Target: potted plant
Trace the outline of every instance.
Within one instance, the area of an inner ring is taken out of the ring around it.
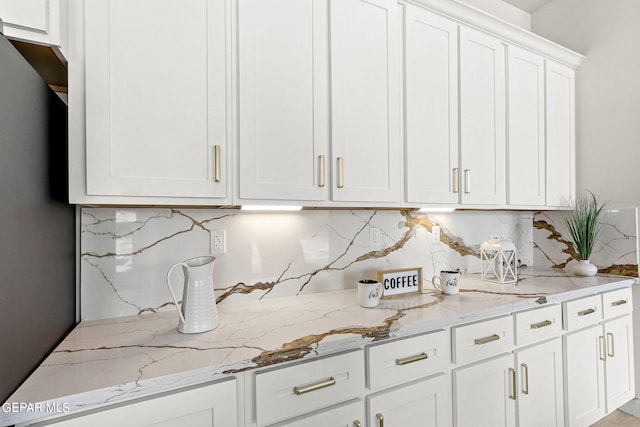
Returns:
[[[575,248],[580,257],[579,263],[574,269],[575,274],[583,276],[594,276],[597,272],[597,267],[590,263],[589,259],[591,255],[598,236],[601,230],[601,219],[606,203],[600,204],[594,194],[589,191],[589,195],[584,195],[577,198],[571,210],[565,213],[564,218],[564,222],[569,232]]]

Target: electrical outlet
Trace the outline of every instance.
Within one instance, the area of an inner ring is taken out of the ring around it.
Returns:
[[[433,243],[435,244],[439,244],[440,242],[440,227],[438,226],[434,226],[432,227],[432,231]]]
[[[225,230],[210,230],[210,253],[213,255],[222,255],[226,253],[226,234]]]
[[[382,234],[380,229],[375,227],[370,227],[369,232],[369,246],[374,247],[378,247],[382,246]]]

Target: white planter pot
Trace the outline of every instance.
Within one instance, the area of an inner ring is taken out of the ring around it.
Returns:
[[[597,274],[598,268],[588,260],[580,260],[579,263],[574,266],[573,269],[574,274],[581,276],[593,276]]]

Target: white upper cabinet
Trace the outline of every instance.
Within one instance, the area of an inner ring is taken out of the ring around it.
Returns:
[[[460,120],[461,156],[460,185],[462,203],[476,205],[504,205],[506,192],[505,127],[505,44],[499,39],[467,27],[460,27]]]
[[[328,0],[240,0],[238,6],[239,118],[239,195],[241,199],[326,200],[330,183],[326,171],[328,151],[328,112],[327,95],[328,79],[327,58]]]
[[[416,6],[408,5],[406,9],[405,24],[405,85],[406,119],[405,138],[406,142],[405,163],[406,185],[406,201],[410,203],[437,203],[458,204],[458,198],[458,82],[458,26],[456,22]]]
[[[62,42],[63,16],[60,0],[0,0],[0,19],[2,19],[4,26],[4,34],[9,37],[29,42],[47,45],[61,46]]]
[[[238,12],[238,86],[239,98],[238,195],[240,200],[283,200],[308,202],[312,205],[330,201],[376,204],[401,201],[400,115],[397,47],[397,3],[389,0],[284,0],[240,0]],[[368,31],[355,31],[364,27]]]
[[[227,197],[228,179],[227,169],[226,62],[226,15],[224,1],[191,0],[182,3],[171,0],[106,0],[85,2],[86,118],[86,150],[87,194],[101,196],[136,196],[153,197],[149,203],[162,203],[164,197],[184,197],[201,198],[202,203],[219,203]],[[128,199],[112,198],[109,202],[122,202]]]
[[[547,59],[546,64],[546,165],[547,169],[546,180],[547,184],[546,197],[546,206],[567,206],[569,201],[575,197],[575,71],[571,68]]]
[[[332,0],[330,6],[330,67],[331,129],[332,151],[331,163],[333,171],[332,199],[338,201],[369,202],[401,202],[402,194],[399,79],[398,2],[390,0]]]
[[[527,50],[513,46],[508,46],[508,189],[508,204],[515,205],[545,206],[545,108],[544,102],[545,96],[545,86],[544,57]]]

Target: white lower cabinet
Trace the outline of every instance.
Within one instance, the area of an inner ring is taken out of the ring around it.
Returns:
[[[195,427],[228,427],[238,425],[237,411],[236,379],[224,382],[141,401],[79,417],[51,423],[59,427],[81,427],[90,426],[94,427],[129,426],[180,427],[186,426]]]
[[[614,410],[635,397],[633,353],[633,336],[631,288],[621,289],[564,303],[565,328],[571,332],[564,336],[564,355],[566,422],[567,427],[589,426]],[[589,317],[590,322],[583,320],[579,324],[576,319],[585,319]],[[579,326],[585,328],[576,330]]]
[[[276,424],[272,427],[361,427],[365,425],[364,402],[357,400],[356,401],[335,407],[330,408],[315,414],[305,417],[298,418],[294,420]]]
[[[562,361],[562,342],[560,338],[556,338],[550,341],[520,350],[515,351],[515,362],[517,378],[517,390],[515,394],[517,423],[518,427],[562,427],[564,423],[564,415]]]
[[[373,427],[415,426],[434,427],[443,427],[451,425],[451,418],[450,377],[446,374],[439,374],[437,376],[400,386],[371,395],[367,397],[367,412],[368,426]]]

